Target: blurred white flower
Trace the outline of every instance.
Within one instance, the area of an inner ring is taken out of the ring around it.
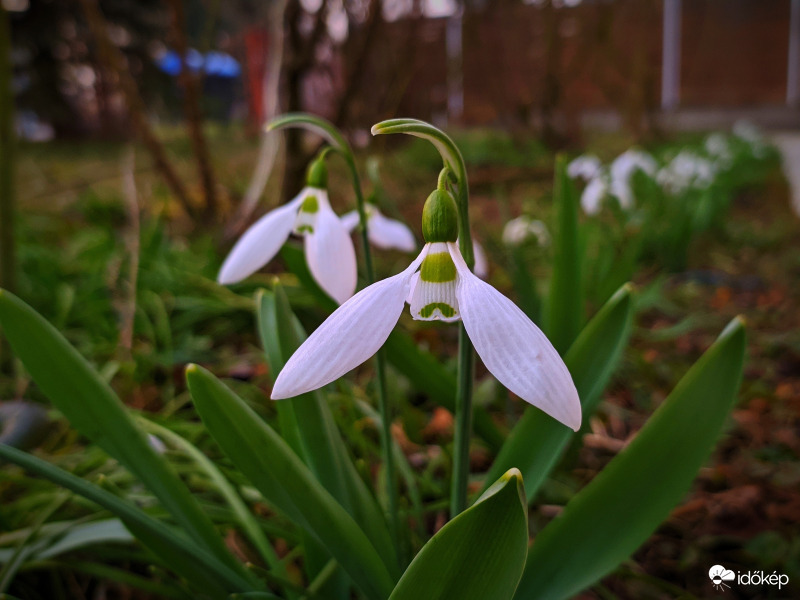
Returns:
[[[482,279],[487,279],[489,274],[489,263],[485,252],[482,246],[473,237],[473,250],[474,266],[473,270],[474,274]]]
[[[382,249],[395,249],[406,252],[411,252],[417,249],[416,241],[413,233],[409,227],[400,221],[384,216],[375,205],[366,202],[365,209],[367,217],[367,226],[368,238],[371,244]],[[359,216],[358,211],[354,210],[342,216],[341,220],[345,228],[351,232],[359,225]]]
[[[767,147],[766,141],[761,131],[756,125],[749,121],[745,120],[738,120],[733,127],[733,134],[737,137],[748,143],[754,156],[761,159],[765,156]]]
[[[567,173],[569,177],[573,179],[580,178],[585,181],[589,181],[598,173],[602,165],[600,159],[593,155],[585,154],[574,159],[567,165]]]
[[[704,146],[708,154],[717,160],[719,164],[724,168],[728,168],[732,165],[733,156],[728,139],[725,135],[719,132],[716,132],[709,135],[704,142]]]
[[[591,179],[583,191],[581,197],[581,206],[586,215],[596,215],[600,211],[603,201],[609,193],[609,188],[607,180],[604,174],[600,173]]]
[[[698,189],[704,189],[713,183],[717,174],[717,167],[709,160],[689,150],[682,150],[663,168],[659,172],[656,178],[664,190],[671,194],[676,195],[683,193],[691,188]]]
[[[276,255],[292,232],[304,237],[304,251],[310,272],[322,289],[340,304],[352,296],[357,285],[357,267],[354,247],[349,233],[330,206],[326,189],[308,185],[287,204],[270,211],[253,224],[236,243],[224,262],[217,279],[222,284],[232,284],[244,279],[265,265]]]
[[[621,207],[626,210],[634,207],[634,197],[631,185],[631,179],[635,171],[640,170],[650,176],[654,176],[658,167],[654,158],[648,153],[635,149],[629,149],[621,154],[611,163],[610,170],[611,181],[610,188],[612,195],[616,196]]]
[[[507,222],[502,233],[502,240],[505,245],[510,246],[519,246],[532,239],[535,240],[537,245],[543,247],[549,246],[551,240],[549,232],[546,226],[542,221],[533,219],[527,215],[522,215]]]

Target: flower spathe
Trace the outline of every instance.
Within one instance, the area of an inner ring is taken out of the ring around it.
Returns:
[[[384,216],[374,204],[366,203],[365,208],[367,219],[367,225],[368,237],[371,244],[382,249],[394,249],[406,252],[414,252],[418,247],[413,233],[409,227],[400,221]],[[355,210],[341,216],[341,220],[345,228],[351,233],[359,223],[359,212]]]
[[[490,372],[513,393],[575,430],[581,426],[581,409],[578,394],[568,370],[549,340],[515,304],[469,270],[455,242],[428,242],[416,259],[402,272],[365,288],[337,309],[302,345],[289,360],[277,378],[271,397],[276,400],[293,397],[326,385],[363,363],[381,348],[401,316],[406,300],[410,302],[412,318],[420,320],[462,321],[477,352]]]
[[[357,280],[357,267],[354,247],[348,231],[330,206],[327,190],[307,185],[297,196],[288,203],[267,213],[249,228],[236,243],[224,262],[218,277],[219,284],[231,284],[243,280],[272,260],[292,233],[302,236],[304,240],[304,251],[310,272],[322,289],[340,304],[350,298],[355,291]]]

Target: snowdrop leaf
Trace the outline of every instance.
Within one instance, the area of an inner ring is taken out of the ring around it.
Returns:
[[[163,457],[152,449],[144,434],[129,415],[125,407],[109,386],[94,369],[57,330],[29,306],[7,291],[0,290],[0,325],[12,348],[41,390],[80,433],[99,446],[138,477],[197,544],[229,567],[244,575],[245,571],[225,546],[222,539],[193,496]]]
[[[498,381],[518,396],[574,430],[580,428],[581,412],[579,396],[568,369],[548,339],[524,313],[508,298],[470,272],[454,245],[451,254],[459,274],[456,294],[463,322],[471,341],[486,367]]]
[[[471,507],[446,524],[422,549],[414,559],[390,596],[390,600],[511,600],[524,568],[528,545],[527,508],[521,475],[515,468],[504,475]]]
[[[288,238],[293,227],[298,209],[304,198],[305,190],[301,194],[287,204],[274,209],[263,216],[250,227],[236,243],[222,265],[218,278],[219,283],[224,285],[239,282],[258,270],[269,262],[278,252]]]
[[[584,424],[591,417],[629,339],[634,311],[634,305],[631,286],[625,284],[603,307],[585,327],[565,357],[565,362],[572,376],[581,400]],[[523,475],[527,497],[533,501],[540,486],[558,460],[573,434],[540,411],[528,409],[515,426],[502,448],[486,478],[486,487],[503,472],[513,466],[519,468]]]
[[[527,566],[515,598],[521,600],[570,598],[614,569],[644,542],[687,492],[698,470],[707,459],[734,403],[741,379],[746,347],[745,328],[738,317],[732,321],[712,346],[691,368],[630,444],[597,475],[594,480],[568,503],[563,512],[537,536],[529,554]]]
[[[566,160],[563,155],[558,157],[556,163],[554,193],[554,202],[556,206],[557,220],[553,246],[555,254],[550,284],[550,291],[545,314],[545,331],[557,350],[563,355],[577,336],[583,323],[584,305],[584,298],[582,282],[582,257],[578,215],[578,204],[575,190],[566,172]]]
[[[363,593],[371,600],[382,600],[388,596],[393,586],[393,579],[375,548],[357,523],[324,487],[282,438],[236,395],[209,372],[195,364],[187,368],[187,382],[196,408],[209,432],[234,464],[262,494],[266,500],[308,532],[325,548]]]
[[[340,304],[349,299],[355,291],[357,282],[357,267],[354,247],[349,232],[327,203],[320,203],[320,209],[313,232],[304,236],[306,258],[310,272],[325,292]]]

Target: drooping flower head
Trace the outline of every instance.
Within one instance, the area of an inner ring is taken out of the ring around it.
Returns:
[[[580,178],[585,181],[589,181],[597,175],[602,166],[600,159],[596,155],[585,154],[574,159],[567,165],[567,173],[569,177],[573,179]]]
[[[376,247],[383,249],[394,249],[406,252],[412,252],[418,248],[416,240],[413,233],[409,227],[400,221],[384,216],[374,204],[367,202],[365,208],[367,219],[367,227],[369,242]],[[350,233],[359,225],[359,212],[354,210],[341,216],[342,224]]]
[[[244,279],[268,263],[277,253],[292,233],[304,237],[304,251],[310,272],[322,289],[340,304],[350,298],[355,291],[357,280],[357,267],[354,247],[348,231],[330,206],[327,190],[327,171],[323,155],[309,166],[306,179],[306,185],[297,196],[288,203],[267,213],[249,228],[236,243],[224,262],[218,277],[220,284],[232,284]]]
[[[289,360],[277,378],[272,394],[273,399],[290,398],[326,385],[364,362],[380,349],[399,319],[406,301],[410,304],[411,317],[417,320],[453,322],[461,319],[477,352],[490,372],[511,391],[575,430],[580,427],[581,413],[579,397],[566,366],[546,337],[516,305],[470,271],[456,243],[458,232],[458,215],[454,199],[443,186],[429,195],[423,210],[423,233],[426,243],[417,258],[402,272],[365,288],[337,309],[302,345]]]
[[[611,192],[618,200],[621,207],[626,210],[634,207],[634,195],[631,185],[631,180],[634,174],[638,170],[643,172],[649,176],[654,176],[658,167],[657,163],[650,154],[636,149],[628,149],[617,157],[611,164],[610,168]]]
[[[550,246],[551,238],[547,226],[540,220],[536,220],[527,215],[523,214],[507,222],[503,230],[502,236],[502,240],[505,245],[511,247],[521,246],[530,240],[534,240],[538,246],[545,247]]]

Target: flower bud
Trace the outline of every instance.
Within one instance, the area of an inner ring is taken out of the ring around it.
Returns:
[[[308,167],[306,175],[306,184],[308,187],[312,187],[320,189],[327,189],[328,177],[328,172],[324,155],[320,155]]]
[[[450,193],[444,190],[438,189],[429,195],[424,205],[422,217],[422,231],[426,242],[456,242],[458,234],[458,213],[455,201]]]

